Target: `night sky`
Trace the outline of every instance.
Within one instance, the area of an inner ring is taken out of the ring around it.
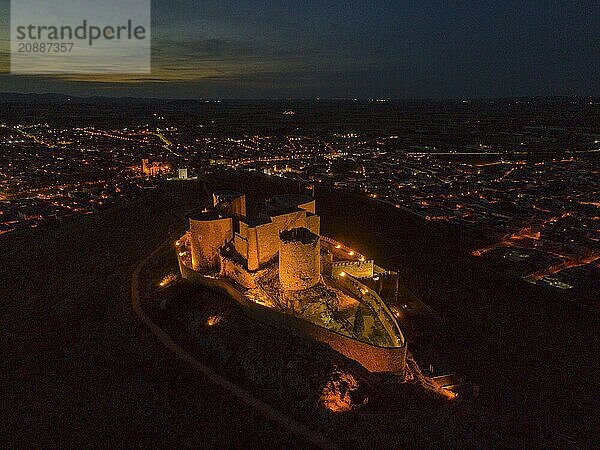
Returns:
[[[185,98],[331,98],[335,97],[444,98],[473,98],[566,95],[600,95],[600,3],[596,1],[374,1],[360,0],[326,1],[243,0],[229,1],[153,1],[153,25],[152,74],[145,76],[85,76],[81,75],[17,76],[8,74],[8,42],[9,9],[7,0],[0,1],[0,92],[56,92],[77,95],[140,96]]]

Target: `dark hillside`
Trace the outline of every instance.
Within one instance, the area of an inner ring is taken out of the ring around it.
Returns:
[[[168,353],[134,318],[130,305],[129,279],[134,265],[184,222],[173,213],[180,214],[203,201],[204,194],[200,184],[169,185],[125,205],[57,227],[32,233],[7,236],[0,240],[0,367],[0,383],[2,394],[0,405],[0,441],[6,448],[57,447],[198,447],[281,447],[296,439],[270,425],[209,382],[201,379]]]
[[[174,231],[183,229],[185,212],[202,204],[206,198],[200,183],[168,184],[124,205],[53,228],[4,236],[0,241],[0,341],[0,382],[6,401],[2,401],[2,441],[10,446],[118,445],[124,441],[161,447],[173,444],[219,446],[280,446],[289,438],[212,386],[198,379],[169,355],[134,319],[129,304],[129,278],[135,264]],[[598,315],[552,291],[541,289],[489,270],[462,248],[469,238],[432,225],[399,210],[359,196],[337,192],[318,192],[318,211],[322,218],[322,232],[348,243],[388,267],[399,270],[404,284],[442,315],[453,335],[446,348],[458,371],[469,380],[481,384],[480,402],[497,412],[498,434],[509,433],[522,439],[557,443],[555,429],[582,442],[592,442],[597,428],[594,420],[596,406]],[[246,191],[249,202],[259,201],[275,193],[295,192],[298,186],[285,180],[238,172],[215,175],[208,180],[208,189],[229,188]],[[68,421],[75,425],[67,429],[62,425]]]
[[[322,234],[333,236],[388,267],[399,271],[403,283],[422,300],[441,314],[451,334],[449,342],[442,343],[456,369],[468,379],[481,385],[481,401],[499,411],[498,428],[520,436],[526,440],[541,437],[552,442],[560,441],[553,429],[584,442],[593,442],[598,428],[594,413],[599,397],[597,388],[598,362],[596,347],[600,339],[598,313],[571,300],[570,293],[560,293],[534,286],[490,269],[481,260],[471,256],[466,248],[475,239],[457,230],[431,223],[403,211],[362,196],[335,191],[317,191],[317,213],[321,215]],[[297,192],[298,184],[280,178],[266,177],[256,174],[237,173],[215,176],[209,187],[237,189],[248,192],[248,201],[260,200],[274,193]]]
[[[570,300],[569,295],[540,288],[488,269],[480,260],[469,255],[463,246],[470,239],[453,230],[435,225],[397,209],[360,196],[338,192],[320,192],[317,199],[318,211],[322,218],[322,232],[336,237],[400,273],[402,282],[422,300],[440,313],[455,336],[454,347],[447,350],[459,371],[463,369],[471,380],[481,384],[483,399],[499,406],[505,416],[501,420],[519,433],[541,435],[551,428],[562,430],[568,435],[577,435],[591,441],[598,428],[594,420],[594,412],[599,398],[597,389],[598,363],[596,348],[599,341],[600,324],[597,312]]]

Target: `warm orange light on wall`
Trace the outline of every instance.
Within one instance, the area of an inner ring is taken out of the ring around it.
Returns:
[[[442,393],[447,400],[453,400],[457,398],[458,396],[458,394],[448,389],[444,388],[441,389]]]
[[[212,326],[216,325],[221,321],[221,317],[217,315],[213,315],[213,316],[208,317],[207,321],[207,325],[212,327]]]
[[[172,273],[167,275],[160,281],[159,286],[161,287],[165,287],[172,283],[176,279],[176,275]]]

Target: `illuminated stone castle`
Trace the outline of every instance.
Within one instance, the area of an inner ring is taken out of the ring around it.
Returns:
[[[278,327],[297,332],[327,344],[341,353],[359,362],[371,371],[401,373],[404,369],[406,350],[405,338],[393,315],[379,295],[384,288],[397,287],[397,274],[379,267],[372,261],[341,243],[320,235],[320,217],[316,214],[314,198],[304,195],[279,196],[267,200],[258,213],[251,216],[247,213],[245,194],[233,191],[221,191],[213,193],[212,206],[189,216],[189,230],[176,244],[180,269],[183,277],[193,282],[223,289],[257,319]]]
[[[230,277],[246,288],[256,287],[253,280],[260,270],[279,261],[279,272],[282,285],[291,290],[296,290],[308,288],[317,283],[320,275],[320,218],[315,213],[315,202],[313,198],[296,196],[276,197],[266,202],[264,211],[251,220],[247,218],[245,194],[229,191],[221,191],[213,194],[213,208],[189,217],[189,235],[192,269],[208,273],[218,273]]]

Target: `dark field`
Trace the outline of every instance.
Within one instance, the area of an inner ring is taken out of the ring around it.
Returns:
[[[168,185],[128,204],[54,228],[5,236],[0,241],[0,318],[2,407],[1,442],[7,447],[58,446],[151,446],[288,447],[289,436],[253,414],[170,356],[135,320],[129,304],[129,278],[136,263],[183,224],[182,213],[204,202],[202,186],[191,183]],[[496,413],[497,434],[530,445],[551,447],[569,445],[572,438],[585,447],[596,441],[598,396],[597,367],[598,318],[596,313],[585,309],[559,295],[489,271],[462,248],[471,244],[471,236],[461,236],[423,222],[396,209],[350,194],[318,192],[318,212],[322,218],[322,232],[348,243],[389,268],[399,270],[403,283],[442,315],[452,333],[446,352],[462,376],[481,385],[480,403]],[[251,201],[291,188],[281,180],[238,173],[215,176],[207,187],[243,188]]]

